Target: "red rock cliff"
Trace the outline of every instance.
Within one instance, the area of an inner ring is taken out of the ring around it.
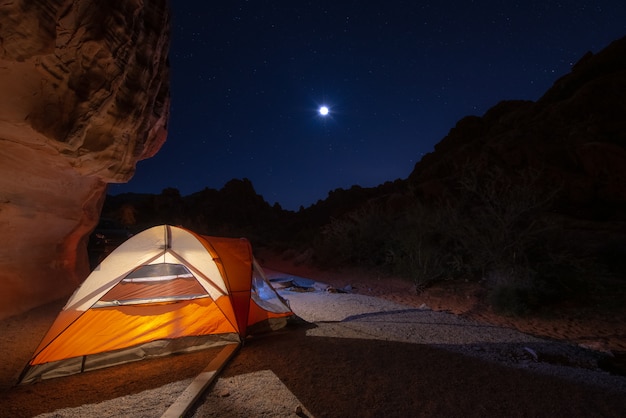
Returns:
[[[97,222],[108,183],[128,181],[132,177],[137,161],[154,155],[165,141],[169,109],[169,72],[167,58],[169,43],[169,13],[166,0],[118,0],[105,2],[58,0],[17,0],[0,4],[0,149],[0,319],[67,295],[89,274],[85,240]]]

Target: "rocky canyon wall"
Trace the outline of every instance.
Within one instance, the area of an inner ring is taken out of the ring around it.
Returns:
[[[626,201],[626,102],[626,37],[615,41],[596,54],[588,53],[573,67],[571,73],[560,78],[537,102],[525,101],[503,101],[487,111],[482,117],[469,116],[459,121],[446,137],[435,146],[435,152],[425,156],[416,165],[408,180],[416,194],[432,199],[451,194],[464,172],[481,175],[497,167],[506,177],[514,178],[517,172],[532,169],[541,174],[537,185],[543,189],[562,188],[562,203],[573,215],[584,218],[594,218],[593,212],[609,210],[605,217],[623,218],[622,212]]]
[[[0,4],[0,318],[19,313],[70,294],[89,273],[86,245],[88,235],[97,223],[108,183],[126,182],[132,177],[137,161],[153,156],[166,139],[169,110],[169,71],[167,59],[169,44],[169,12],[166,0],[73,1],[69,0],[17,0]]]

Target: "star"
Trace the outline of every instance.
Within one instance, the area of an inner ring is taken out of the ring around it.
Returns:
[[[329,108],[326,106],[321,106],[319,109],[319,114],[322,116],[327,116],[329,113]]]

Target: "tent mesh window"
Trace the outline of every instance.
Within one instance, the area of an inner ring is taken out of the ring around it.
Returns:
[[[289,309],[286,303],[277,293],[264,276],[259,270],[258,266],[254,265],[252,278],[251,295],[252,299],[261,307],[272,312],[279,313],[288,312]]]
[[[206,291],[200,284],[195,277],[184,265],[164,263],[142,266],[130,273],[114,287],[102,297],[95,307],[102,307],[114,305],[121,305],[157,303],[180,300],[186,300],[209,297]]]

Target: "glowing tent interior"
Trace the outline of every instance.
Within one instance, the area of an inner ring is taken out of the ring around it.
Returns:
[[[21,383],[72,374],[142,359],[242,341],[247,335],[279,328],[285,325],[288,319],[295,317],[285,300],[272,288],[253,256],[250,244],[246,239],[223,238],[204,236],[179,227],[161,225],[146,230],[132,237],[112,252],[89,276],[70,298],[41,342],[22,375]]]

